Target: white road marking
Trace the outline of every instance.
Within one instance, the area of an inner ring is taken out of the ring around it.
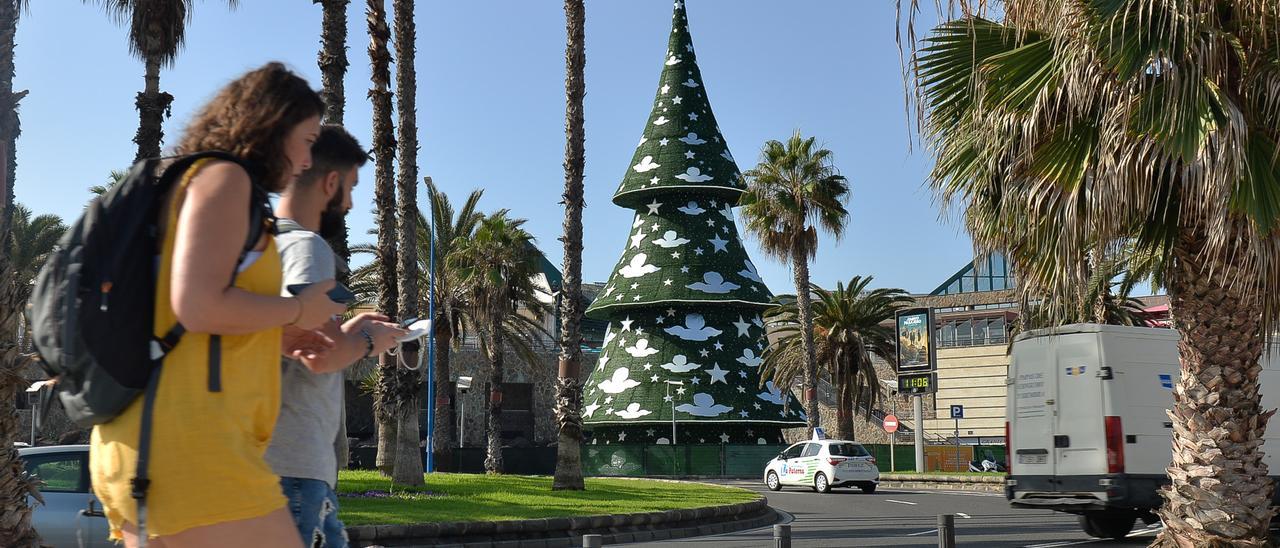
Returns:
[[[910,537],[914,536],[918,536],[936,533],[938,532],[938,529],[931,529],[931,530],[914,533],[904,535]]]
[[[917,505],[918,503],[903,501],[896,500],[892,499],[885,499],[886,502],[901,504],[906,505]]]
[[[957,513],[956,515],[965,519],[971,519],[971,516],[967,515],[969,514],[961,513]]]

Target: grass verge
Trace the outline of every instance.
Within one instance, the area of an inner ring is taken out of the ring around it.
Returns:
[[[592,478],[586,479],[586,490],[581,492],[551,491],[552,478],[540,476],[449,474],[425,475],[426,486],[419,488],[397,488],[392,493],[389,479],[374,471],[341,471],[338,483],[340,517],[347,526],[379,524],[402,524],[449,521],[487,521],[625,513],[635,513],[734,504],[757,499],[757,494],[745,489],[668,481]]]

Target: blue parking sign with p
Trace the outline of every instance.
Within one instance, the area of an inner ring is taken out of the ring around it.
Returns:
[[[962,405],[950,405],[950,418],[955,419],[959,419],[964,418],[964,411]]]

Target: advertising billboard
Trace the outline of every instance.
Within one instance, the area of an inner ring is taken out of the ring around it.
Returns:
[[[899,374],[936,371],[936,365],[934,343],[934,325],[932,311],[926,308],[900,310],[896,316],[897,356],[896,370]]]

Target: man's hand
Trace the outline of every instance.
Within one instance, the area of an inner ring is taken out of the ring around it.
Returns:
[[[320,331],[303,329],[291,326],[285,326],[282,333],[282,354],[286,357],[303,362],[309,368],[316,369],[327,356],[330,350],[335,347],[335,342]]]
[[[376,355],[384,353],[397,345],[397,339],[409,333],[397,324],[388,322],[386,316],[370,313],[364,313],[356,316],[346,322],[342,328],[343,332],[348,333],[358,332],[362,329],[369,334],[373,341],[374,347],[371,355]]]

